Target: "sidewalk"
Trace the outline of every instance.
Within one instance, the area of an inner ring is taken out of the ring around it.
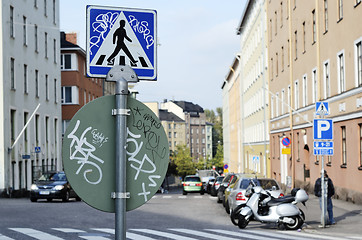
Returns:
[[[336,225],[329,225],[325,228],[320,228],[321,222],[321,211],[319,205],[319,199],[311,194],[309,199],[306,203],[306,207],[301,207],[305,213],[306,219],[303,231],[306,232],[333,236],[337,238],[352,237],[359,237],[355,239],[362,239],[362,205],[359,205],[344,201],[335,199],[332,199],[333,205],[334,218],[336,221]]]

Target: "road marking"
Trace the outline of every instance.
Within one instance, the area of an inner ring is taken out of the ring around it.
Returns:
[[[210,239],[223,240],[237,240],[240,238],[235,238],[225,237],[218,235],[207,233],[199,231],[192,230],[186,229],[168,229],[170,230],[179,232],[184,233],[185,233],[202,237]]]
[[[178,240],[197,240],[194,238],[184,237],[182,236],[170,233],[148,229],[131,229],[129,230],[136,231],[151,234],[168,238]]]
[[[179,199],[186,199],[188,197],[186,196],[178,196]]]
[[[36,230],[29,228],[9,228],[9,229],[29,236],[39,240],[64,240],[64,239],[51,235],[47,233],[46,233]]]
[[[85,231],[71,228],[53,228],[51,229],[66,233],[85,233]]]
[[[161,198],[168,199],[172,198],[172,196],[164,196]]]
[[[0,240],[15,240],[12,238],[10,238],[1,234],[0,235]]]

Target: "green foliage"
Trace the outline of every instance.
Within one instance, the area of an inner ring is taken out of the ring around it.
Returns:
[[[191,157],[189,148],[186,147],[186,145],[177,145],[177,150],[176,150],[172,159],[173,162],[176,166],[177,175],[182,177],[183,178],[187,175],[195,174],[196,172],[196,166]]]

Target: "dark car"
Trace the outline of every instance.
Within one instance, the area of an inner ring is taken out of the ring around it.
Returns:
[[[225,177],[223,176],[218,176],[215,180],[211,187],[210,194],[212,196],[216,196],[218,192],[219,186],[220,188],[221,183]]]
[[[30,198],[31,202],[35,202],[39,199],[47,199],[47,201],[51,201],[54,199],[61,199],[66,202],[69,201],[69,198],[75,198],[79,201],[80,199],[71,187],[68,181],[64,172],[46,172],[37,180],[32,184],[30,194]]]
[[[234,173],[230,173],[225,177],[221,183],[219,188],[217,192],[217,202],[220,203],[224,201],[225,195],[225,190],[229,185],[231,180],[237,175]]]

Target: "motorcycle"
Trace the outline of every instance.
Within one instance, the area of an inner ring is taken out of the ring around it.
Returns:
[[[272,198],[268,192],[259,186],[254,186],[247,190],[247,194],[249,198],[245,205],[240,207],[240,209],[236,211],[239,212],[237,216],[238,220],[237,224],[239,228],[244,229],[248,225],[249,221],[254,220],[263,223],[276,223],[280,226],[284,226],[288,230],[295,230],[300,228],[303,224],[305,219],[303,211],[296,206],[297,203],[301,203],[304,205],[309,198],[308,194],[302,189],[293,189],[292,194],[293,195],[280,198]]]

